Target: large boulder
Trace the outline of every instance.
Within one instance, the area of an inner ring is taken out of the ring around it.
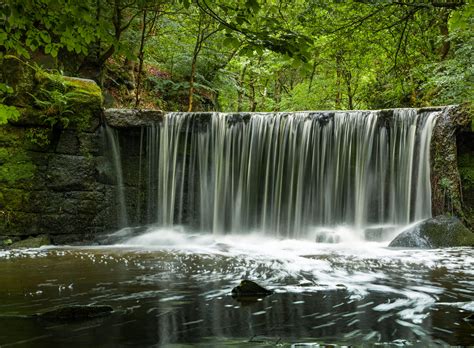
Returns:
[[[389,245],[389,247],[427,248],[455,247],[464,246],[469,246],[474,247],[474,234],[462,224],[458,218],[445,216],[438,216],[423,221],[405,230],[396,237]]]

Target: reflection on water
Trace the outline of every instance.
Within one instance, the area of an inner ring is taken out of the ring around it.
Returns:
[[[304,241],[265,239],[254,236],[213,237],[208,235],[189,235],[176,231],[159,230],[112,247],[73,247],[0,252],[0,347],[25,346],[46,347],[62,345],[73,347],[95,346],[159,346],[182,347],[188,346],[219,347],[292,346],[296,343],[311,342],[354,345],[383,343],[396,345],[474,345],[474,323],[467,318],[474,310],[474,258],[471,248],[432,250],[392,250],[378,243],[327,244]],[[91,320],[63,323],[28,317],[63,305],[90,304],[111,305],[115,310],[112,315]],[[252,279],[276,292],[272,295],[251,303],[234,301],[229,292],[243,278]]]

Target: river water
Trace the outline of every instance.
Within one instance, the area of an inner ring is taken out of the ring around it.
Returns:
[[[170,229],[149,228],[146,233],[110,246],[53,247],[36,249],[0,251],[0,347],[115,347],[119,346],[210,347],[315,347],[326,344],[341,346],[347,345],[418,346],[474,345],[474,339],[474,256],[472,248],[457,248],[433,250],[406,250],[386,248],[387,243],[350,241],[337,244],[316,243],[312,240],[285,240],[249,234],[221,236],[187,233],[177,227]],[[29,316],[71,304],[90,305],[110,305],[115,309],[111,315],[84,321],[60,322],[34,318]],[[230,296],[231,289],[239,284],[241,279],[251,279],[275,292],[270,296],[250,302],[239,302]]]

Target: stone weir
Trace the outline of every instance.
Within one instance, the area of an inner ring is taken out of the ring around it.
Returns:
[[[121,227],[153,223],[160,219],[149,208],[160,204],[161,197],[151,198],[148,195],[152,170],[146,156],[152,156],[151,151],[165,152],[165,150],[146,146],[146,137],[151,137],[150,128],[159,128],[169,116],[159,111],[148,110],[108,109],[104,111],[97,107],[98,100],[94,105],[81,106],[81,118],[87,120],[87,125],[72,122],[67,126],[48,127],[32,115],[36,111],[25,108],[19,120],[0,127],[1,162],[0,177],[0,237],[4,241],[12,241],[47,234],[55,244],[70,243],[93,239],[97,234],[113,231]],[[448,212],[465,218],[470,206],[462,205],[459,173],[458,169],[456,136],[461,128],[468,132],[457,108],[432,108],[415,110],[416,114],[436,111],[440,114],[433,133],[431,148],[432,163],[431,167],[432,203],[433,215]],[[193,131],[204,131],[217,114],[211,113],[195,113]],[[179,213],[172,207],[164,224],[176,223],[176,216],[196,216],[186,212],[191,207],[184,202]],[[226,114],[226,122],[248,122],[250,114]],[[383,122],[390,122],[394,110],[378,111]],[[334,112],[317,112],[318,117],[334,118]],[[466,182],[465,196],[472,197],[470,182]],[[186,133],[190,128],[181,128],[179,132]],[[472,156],[472,149],[467,147],[468,156]],[[117,153],[121,154],[120,161],[116,161]],[[184,219],[178,218],[179,222],[191,222]],[[172,158],[164,159],[163,165]],[[163,145],[164,138],[158,141]],[[176,148],[182,154],[183,149]]]
[[[123,202],[118,210],[122,226],[144,223],[155,223],[159,225],[189,225],[200,230],[225,233],[259,230],[281,237],[305,237],[305,228],[311,226],[328,227],[341,224],[352,226],[359,231],[374,225],[402,225],[450,210],[462,216],[456,156],[453,116],[459,117],[456,107],[367,111],[324,111],[283,113],[168,113],[157,122],[151,117],[138,116],[137,111],[106,110],[105,117],[121,150],[119,159],[115,156],[115,169],[120,187],[117,193]],[[436,143],[429,150],[432,133]],[[131,137],[131,128],[135,128],[135,135]],[[431,203],[431,185],[434,189]]]

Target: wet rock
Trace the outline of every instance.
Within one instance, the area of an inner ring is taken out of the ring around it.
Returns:
[[[91,319],[108,315],[113,312],[113,307],[106,305],[73,305],[69,306],[62,307],[43,313],[37,314],[36,317],[40,319],[48,320],[53,321],[67,321],[84,320]]]
[[[12,243],[10,246],[11,249],[24,248],[37,248],[46,245],[50,245],[52,244],[50,238],[46,235],[40,235],[36,237],[32,237],[16,242]]]
[[[163,119],[164,114],[161,110],[141,109],[106,109],[104,112],[104,116],[106,120],[108,125],[113,127],[118,128],[138,127],[145,126],[159,122]]]
[[[131,238],[136,237],[144,233],[148,230],[149,226],[139,226],[135,227],[126,227],[119,230],[113,233],[105,234],[96,234],[94,242],[100,245],[112,245],[121,243]]]
[[[378,242],[391,239],[390,237],[394,238],[393,237],[395,233],[395,228],[393,227],[369,227],[364,230],[364,234],[365,240],[370,241],[376,241]]]
[[[474,246],[474,234],[462,224],[458,218],[454,217],[440,216],[428,219],[421,222],[414,226],[407,229],[397,236],[389,245],[389,247],[429,248],[453,247],[466,246]]]
[[[321,231],[317,233],[316,238],[316,243],[339,243],[340,241],[340,236],[333,231]]]
[[[240,284],[236,287],[232,289],[232,298],[253,297],[264,297],[269,295],[273,293],[273,291],[266,289],[254,282],[249,280],[242,280]]]
[[[20,240],[20,238],[15,236],[8,236],[0,235],[0,249],[5,248],[7,248],[14,243]]]
[[[95,164],[94,160],[88,157],[77,155],[60,155],[58,154],[50,159],[48,170],[48,182],[47,184],[50,190],[63,192],[68,191],[93,191],[95,182]]]

